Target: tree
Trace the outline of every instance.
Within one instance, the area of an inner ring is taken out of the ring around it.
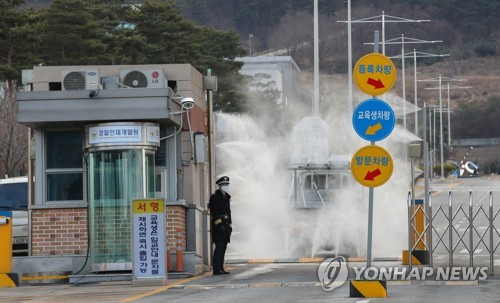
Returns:
[[[16,83],[19,83],[21,73],[21,69],[28,67],[30,63],[34,60],[33,53],[34,45],[37,37],[33,34],[36,27],[35,23],[37,14],[32,10],[19,10],[15,7],[21,4],[25,1],[0,1],[0,86],[0,176],[15,176],[25,174],[27,169],[27,128],[17,123],[16,119],[17,107],[17,102],[15,97]]]
[[[51,7],[47,11],[46,20],[43,25],[43,31],[41,35],[43,39],[42,49],[46,65],[81,65],[104,64],[111,62],[111,57],[104,42],[108,33],[105,20],[95,19],[92,11],[98,11],[91,2],[80,0],[55,0]]]
[[[10,97],[7,93],[7,88],[4,84],[0,89],[1,92],[5,92],[0,96],[0,172],[1,176],[10,176],[8,177],[23,175],[27,174],[28,136],[28,129],[20,124],[16,120],[17,104],[15,96]]]
[[[243,97],[240,92],[238,81],[242,79],[237,75],[242,63],[234,61],[235,57],[245,53],[239,45],[239,38],[237,34],[195,25],[192,21],[183,18],[180,11],[176,8],[173,1],[148,1],[138,7],[122,6],[121,1],[113,0],[105,1],[55,0],[52,6],[44,12],[47,17],[42,27],[41,35],[44,41],[42,49],[46,64],[54,65],[127,64],[158,64],[189,63],[203,73],[210,68],[219,78],[219,91],[215,93],[216,108],[233,111],[241,109],[238,104]]]
[[[145,49],[145,53],[148,63],[152,64],[165,63],[191,63],[193,58],[198,57],[196,51],[196,46],[192,37],[195,27],[194,23],[182,18],[180,11],[176,8],[171,0],[166,2],[147,2],[142,5],[132,21],[135,25],[138,33],[146,38],[147,42]]]
[[[281,94],[276,85],[276,81],[273,80],[271,75],[266,73],[257,73],[251,77],[248,84],[249,90],[248,94],[249,96],[249,100],[246,106],[247,111],[257,116],[265,115],[266,113],[275,112],[282,110],[284,106],[283,102],[279,102]]]
[[[238,73],[242,63],[234,61],[236,56],[243,54],[245,50],[240,47],[238,35],[233,32],[227,32],[206,27],[196,26],[193,22],[183,19],[178,9],[176,9],[172,1],[165,2],[146,2],[140,9],[132,22],[136,25],[137,32],[146,39],[147,43],[145,50],[148,64],[189,63],[203,73],[209,69],[213,70],[213,75],[219,76],[218,90],[214,96],[214,110],[241,111],[244,96],[240,93],[241,77]]]
[[[245,96],[242,92],[247,90],[245,86],[244,77],[238,73],[243,63],[235,61],[235,57],[243,55],[245,51],[239,44],[239,40],[238,35],[234,32],[228,32],[202,27],[196,31],[196,44],[199,49],[200,57],[193,60],[193,64],[202,72],[209,70],[213,70],[213,74],[218,76],[218,90],[214,95],[214,109],[229,112],[240,112],[244,110]]]
[[[36,24],[38,20],[36,11],[30,10],[19,10],[15,7],[25,1],[0,1],[0,58],[1,62],[0,67],[0,81],[8,81],[8,89],[9,93],[13,91],[12,80],[20,80],[20,70],[29,66],[34,59],[32,54],[33,46],[37,39],[35,34]]]
[[[456,113],[453,113],[452,120],[452,129],[454,133],[454,137],[461,138],[491,138],[500,137],[500,129],[490,126],[496,125],[500,118],[500,96],[496,95],[492,95],[485,100],[476,102],[461,102]]]

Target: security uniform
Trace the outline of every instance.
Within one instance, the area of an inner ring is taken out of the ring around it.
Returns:
[[[229,274],[224,269],[224,258],[227,245],[230,241],[232,230],[232,224],[230,202],[231,197],[228,193],[218,189],[211,195],[208,206],[210,210],[211,218],[211,228],[212,240],[215,244],[215,247],[213,257],[213,271],[214,275],[223,274]],[[229,177],[221,177],[215,184],[220,185],[229,184]]]

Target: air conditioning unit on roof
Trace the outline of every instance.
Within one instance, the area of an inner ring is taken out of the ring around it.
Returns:
[[[62,90],[95,90],[99,89],[99,73],[98,69],[81,69],[77,70],[62,70]]]
[[[167,81],[165,77],[164,73],[162,69],[121,69],[120,72],[120,88],[167,88]]]

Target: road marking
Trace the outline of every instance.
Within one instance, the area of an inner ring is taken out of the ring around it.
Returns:
[[[203,290],[214,289],[218,287],[217,285],[188,285],[184,286],[184,289],[191,290]]]
[[[470,286],[474,285],[478,285],[478,281],[477,280],[473,280],[471,281],[445,281],[444,285],[449,286],[461,286],[470,285]]]
[[[300,263],[319,263],[324,261],[326,259],[324,258],[301,258],[297,261]]]
[[[242,279],[246,279],[250,277],[266,273],[271,272],[276,268],[280,266],[275,264],[271,264],[269,265],[265,265],[257,267],[252,268],[241,273],[237,274],[235,274],[232,278],[237,280]]]
[[[277,282],[275,283],[252,283],[248,286],[251,288],[269,287],[281,287],[282,285],[282,283]]]
[[[208,272],[203,275],[198,276],[179,280],[179,281],[173,283],[142,294],[124,299],[119,302],[130,302],[150,296],[165,291],[178,285],[190,282],[205,277],[212,275],[212,272]]]
[[[256,263],[273,263],[273,259],[263,258],[259,258],[255,259],[251,259],[247,262],[251,264]]]
[[[196,285],[177,285],[172,288],[174,289],[195,290],[199,290],[222,289],[252,288],[275,287],[321,287],[321,283],[315,282],[263,282],[259,283],[253,283],[231,284],[218,284]],[[411,284],[411,281],[393,281],[389,283],[393,283],[402,282],[398,284]]]
[[[360,301],[356,301],[356,303],[367,303],[370,301],[368,300],[358,300]]]

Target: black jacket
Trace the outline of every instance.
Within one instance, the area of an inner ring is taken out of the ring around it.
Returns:
[[[232,222],[231,215],[230,202],[231,196],[227,193],[224,194],[219,188],[211,195],[208,206],[210,210],[211,218],[211,223],[212,241],[225,241],[230,242],[230,238],[232,230]]]

